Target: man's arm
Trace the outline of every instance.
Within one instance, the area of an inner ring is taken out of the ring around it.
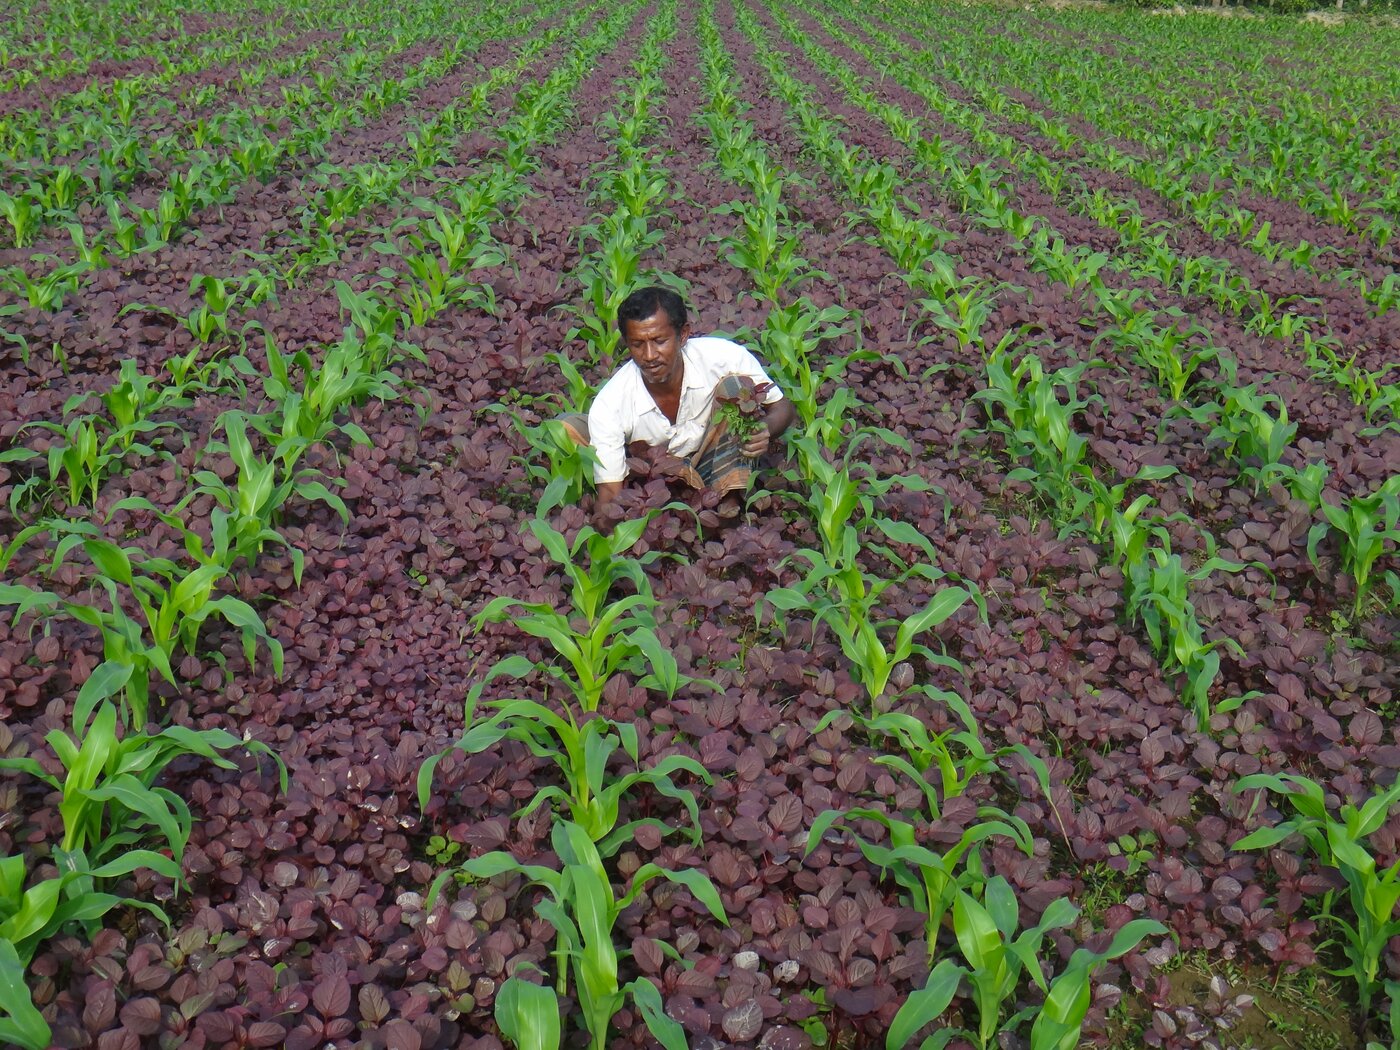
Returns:
[[[755,457],[761,455],[768,450],[773,439],[781,435],[794,421],[796,414],[791,401],[785,397],[768,405],[763,420],[764,425],[758,429],[742,447],[741,451],[747,456]]]
[[[601,508],[612,502],[620,493],[627,473],[625,444],[628,434],[618,417],[616,408],[600,393],[589,413],[590,437],[597,461],[595,472],[596,506]]]

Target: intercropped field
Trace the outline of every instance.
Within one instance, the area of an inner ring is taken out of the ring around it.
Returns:
[[[1391,1047],[1400,1035],[1400,741],[1395,724],[1400,656],[1400,30],[1377,22],[859,0],[443,3],[193,4],[19,0],[0,20],[0,1044],[42,1047],[764,1047]],[[550,419],[583,406],[621,360],[615,311],[630,290],[659,281],[685,291],[697,333],[722,332],[754,349],[798,411],[746,500],[688,491],[666,456],[638,448],[622,500],[595,514],[587,461]]]

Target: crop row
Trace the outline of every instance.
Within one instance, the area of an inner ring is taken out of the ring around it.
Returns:
[[[1328,256],[1337,253],[1337,243],[1319,243],[1317,238],[1330,238],[1326,230],[1303,229],[1301,239],[1287,233],[1298,226],[1283,213],[1270,220],[1267,209],[1247,206],[1215,182],[1228,175],[1208,155],[1188,163],[1183,152],[1173,149],[1169,164],[1139,143],[1143,132],[1137,118],[1115,115],[1110,94],[1085,89],[1093,77],[1054,75],[1037,57],[1032,43],[1005,42],[994,64],[980,49],[968,48],[958,58],[958,64],[942,71],[973,91],[977,100],[992,112],[1032,124],[1060,148],[1082,149],[1087,160],[1108,172],[1124,172],[1178,206],[1182,217],[1191,219],[1217,241],[1238,243],[1272,263],[1281,258],[1294,267],[1357,288],[1378,317],[1394,307],[1395,281],[1365,256],[1341,260],[1352,265],[1330,266]],[[1009,81],[1036,93],[1030,109],[1005,97],[993,85],[993,79],[1005,85]],[[1095,129],[1093,136],[1075,135],[1060,122],[1067,117]],[[920,18],[918,32],[936,31],[938,23]],[[1125,142],[1127,149],[1118,147],[1104,132]]]
[[[1214,175],[1291,203],[1381,248],[1393,238],[1400,204],[1393,165],[1386,160],[1385,118],[1381,116],[1378,141],[1355,135],[1356,119],[1327,96],[1320,100],[1306,90],[1292,89],[1276,79],[1242,88],[1227,108],[1205,112],[1196,103],[1203,87],[1189,62],[1168,64],[1150,93],[1139,94],[1141,67],[1125,56],[1109,56],[1078,43],[1072,52],[1091,81],[1116,87],[1099,100],[1113,120],[1113,133],[1149,146],[1157,158],[1195,175]],[[1065,54],[1065,47],[1043,39],[1037,42],[1056,56]],[[1378,124],[1377,114],[1367,115],[1367,126]]]
[[[269,182],[278,165],[304,155],[317,156],[333,133],[366,119],[405,99],[422,85],[451,69],[465,54],[459,43],[413,68],[377,79],[373,76],[391,52],[377,46],[372,50],[350,50],[339,57],[340,75],[317,73],[314,83],[283,89],[280,105],[238,108],[209,121],[199,120],[185,134],[175,133],[155,140],[149,148],[128,131],[137,103],[129,94],[116,97],[108,128],[87,126],[70,129],[70,136],[90,151],[95,141],[96,172],[63,164],[37,174],[24,191],[0,200],[18,247],[28,245],[45,226],[105,208],[111,220],[109,229],[74,239],[83,253],[108,249],[129,254],[165,243],[190,211],[229,199],[233,188],[251,176]],[[149,210],[128,201],[124,189],[166,168],[169,187]],[[319,47],[288,59],[282,75],[315,62]],[[361,85],[358,97],[346,103],[346,84]],[[135,219],[123,216],[122,203],[131,203]],[[146,230],[148,213],[161,223]],[[419,30],[422,39],[433,29],[426,22]],[[287,122],[287,133],[275,135],[279,123]],[[515,26],[507,22],[497,29],[508,34]]]

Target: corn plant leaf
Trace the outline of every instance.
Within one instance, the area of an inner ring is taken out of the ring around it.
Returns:
[[[727,926],[729,922],[718,893],[708,876],[695,869],[674,870],[662,868],[650,862],[641,866],[634,875],[631,887],[617,905],[619,912],[633,902],[647,883],[657,877],[662,877],[686,887],[699,902],[705,906],[712,916]]]
[[[135,668],[129,661],[108,659],[98,666],[79,690],[73,714],[73,723],[75,731],[79,736],[83,735],[92,712],[98,703],[118,694],[129,683]]]
[[[943,589],[931,599],[924,609],[903,621],[899,626],[896,637],[895,660],[904,659],[900,654],[909,652],[913,639],[923,632],[944,622],[970,598],[969,591],[959,587]]]
[[[1003,939],[1009,940],[1016,930],[1019,920],[1019,909],[1014,892],[1004,878],[998,878],[987,880],[984,890],[984,902],[987,910]]]
[[[934,968],[924,986],[911,994],[892,1020],[886,1039],[886,1050],[904,1050],[920,1030],[943,1014],[952,1001],[966,970],[951,960],[945,959]],[[944,1035],[941,1043],[935,1042],[935,1047],[944,1045],[960,1032],[956,1028],[946,1027],[934,1033],[934,1039]]]
[[[599,1030],[614,1011],[619,992],[617,953],[612,941],[612,926],[621,907],[614,899],[611,885],[595,845],[584,828],[566,820],[556,825],[552,841],[565,866],[570,909],[578,930],[582,950],[575,962],[575,971],[578,975],[584,1011],[590,1030]],[[642,877],[645,866],[637,874],[633,881]]]
[[[561,1038],[561,1023],[558,996],[552,988],[529,982],[514,974],[504,982],[496,998],[494,1016],[503,1036],[512,1041],[519,1050],[558,1050]]]
[[[341,519],[343,523],[348,524],[350,516],[346,505],[340,496],[330,491],[328,487],[322,481],[306,481],[296,484],[296,491],[299,496],[310,501],[317,501],[322,502],[333,509]]]
[[[94,802],[117,801],[133,814],[138,814],[162,833],[177,862],[183,855],[191,824],[188,808],[182,813],[172,808],[170,802],[159,790],[148,787],[130,774],[123,774],[106,781],[87,792],[88,800]]]
[[[25,614],[39,608],[51,608],[59,604],[60,599],[54,594],[15,584],[0,584],[0,605],[14,606],[16,610],[12,623]]]
[[[543,518],[535,518],[528,521],[528,528],[544,547],[554,561],[561,565],[569,565],[572,560],[567,542],[561,533],[554,529]]]
[[[273,670],[277,677],[282,677],[284,653],[280,642],[268,634],[261,618],[252,607],[240,599],[225,595],[208,603],[207,611],[217,611],[227,622],[241,629],[245,656],[249,663],[253,665],[257,639],[262,640],[272,657]]]
[[[83,545],[89,556],[98,570],[111,579],[128,587],[134,587],[133,569],[130,558],[126,551],[115,544],[105,540],[84,540]]]
[[[52,1032],[39,1010],[34,1006],[24,979],[25,970],[14,945],[5,939],[0,939],[0,1043],[16,1045],[27,1050],[44,1050],[51,1044]]]
[[[644,628],[637,628],[628,635],[629,640],[641,650],[652,671],[636,683],[642,688],[655,688],[672,698],[686,678],[679,673],[677,661],[669,649],[662,645],[654,631]]]
[[[930,540],[911,523],[880,517],[871,518],[871,523],[888,538],[893,541],[917,548],[932,560],[936,561],[936,553]]]
[[[15,770],[29,774],[43,781],[56,790],[61,790],[62,786],[60,781],[46,772],[35,759],[25,757],[0,759],[0,770]],[[0,873],[0,900],[4,900],[5,892],[3,873]],[[8,862],[11,858],[0,859],[0,865]]]
[[[1074,1050],[1091,1000],[1090,981],[1091,968],[1087,961],[1074,957],[1066,970],[1053,981],[1033,1024],[1031,1036],[1031,1050]],[[1079,957],[1081,950],[1074,955]]]
[[[634,979],[623,990],[630,994],[651,1033],[666,1050],[687,1050],[688,1046],[683,1027],[665,1013],[660,993],[654,984],[645,976]]]
[[[58,905],[65,879],[61,877],[44,880],[25,891],[13,913],[0,924],[0,943],[8,942],[18,945],[39,934],[48,927]],[[29,952],[21,956],[23,961],[28,962]]]

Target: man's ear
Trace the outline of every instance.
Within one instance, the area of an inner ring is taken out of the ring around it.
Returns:
[[[689,339],[691,332],[691,325],[688,320],[681,330],[678,336],[678,346],[683,346]]]

